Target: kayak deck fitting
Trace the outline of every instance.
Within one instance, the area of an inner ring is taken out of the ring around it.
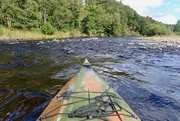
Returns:
[[[141,121],[138,117],[128,105],[119,95],[118,93],[111,88],[105,80],[101,78],[97,72],[92,69],[91,65],[88,61],[87,59],[86,59],[83,64],[83,65],[76,75],[64,86],[52,100],[50,103],[42,113],[39,117],[38,120],[43,121],[55,121],[53,120],[60,121],[89,121],[87,120],[96,121]]]

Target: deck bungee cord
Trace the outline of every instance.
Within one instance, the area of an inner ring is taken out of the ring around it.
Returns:
[[[77,93],[86,93],[89,95],[88,98],[75,96],[67,95],[59,95],[57,96],[57,100],[65,98],[68,99],[71,97],[72,98],[78,98],[83,100],[81,100],[61,105],[60,106],[53,109],[46,114],[40,117],[39,120],[42,121],[42,120],[50,118],[56,115],[66,115],[70,118],[75,118],[73,117],[82,118],[86,117],[86,120],[91,119],[89,120],[96,118],[102,118],[102,121],[104,117],[114,116],[118,116],[120,120],[121,121],[122,121],[121,116],[122,115],[130,117],[137,119],[137,117],[121,106],[115,102],[112,101],[112,98],[115,98],[119,100],[123,100],[119,97],[118,97],[113,93],[108,92],[108,90],[111,88],[109,87],[110,88],[103,92],[92,92],[88,90],[88,91],[77,92],[73,92],[70,94]],[[80,102],[86,101],[89,100],[89,104],[87,105],[82,106],[68,113],[57,113],[49,115],[47,115],[51,113],[54,111],[59,109],[57,108],[63,107],[61,106],[73,105]],[[93,93],[98,93],[101,95],[91,98],[90,99],[90,94],[92,94]],[[125,114],[121,114],[117,111],[121,111],[124,110],[130,115]],[[118,107],[118,109],[115,108]]]

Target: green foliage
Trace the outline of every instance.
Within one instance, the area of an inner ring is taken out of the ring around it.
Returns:
[[[49,21],[54,24],[53,25],[54,27],[55,25],[58,30],[69,31],[73,28],[72,23],[73,15],[70,9],[70,2],[66,0],[54,0],[54,7],[52,7],[52,8],[56,7],[55,8],[52,12],[52,13],[49,18]]]
[[[69,8],[72,14],[71,17],[71,27],[74,28],[81,30],[82,28],[82,21],[87,15],[87,11],[85,10],[85,6],[83,5],[82,0],[69,0],[70,4],[69,6],[71,6]]]
[[[170,33],[170,29],[164,24],[160,22],[158,22],[149,17],[145,17],[147,18],[142,18],[139,25],[138,29],[137,29],[140,33],[140,34],[148,36],[161,35],[168,35]]]
[[[93,36],[95,36],[102,33],[106,35],[110,35],[117,36],[126,34],[126,32],[131,33],[138,33],[142,35],[150,36],[157,35],[164,35],[169,33],[170,29],[166,25],[156,21],[149,17],[143,17],[137,14],[133,9],[128,6],[122,4],[122,3],[115,0],[0,0],[0,24],[4,25],[5,27],[9,27],[25,29],[33,30],[34,29],[41,29],[44,34],[53,34],[55,31],[55,26],[57,30],[68,32],[66,31],[71,31],[75,29],[82,32],[88,33]],[[180,21],[179,20],[174,28],[174,31],[180,31],[180,24],[179,26]]]
[[[93,6],[89,6],[88,11],[89,11],[87,17],[84,19],[83,24],[83,31],[91,34],[92,35],[96,35],[98,33],[102,33],[104,32],[103,23],[103,16],[101,16],[105,14],[105,12],[102,8],[102,7]]]
[[[178,20],[176,25],[174,27],[174,32],[180,32],[180,20]]]
[[[42,26],[41,31],[43,34],[53,35],[55,32],[55,28],[48,22],[47,22]]]
[[[156,24],[158,23],[154,24],[149,24],[146,29],[146,35],[148,36],[161,35],[167,35],[168,33],[167,28],[161,24]]]
[[[175,33],[176,32],[180,32],[180,24],[176,24],[174,28]]]
[[[0,36],[3,36],[4,32],[3,29],[3,25],[0,24]]]
[[[177,32],[176,35],[180,36],[180,32]]]
[[[3,27],[2,23],[1,25],[0,23],[0,29],[4,28]]]

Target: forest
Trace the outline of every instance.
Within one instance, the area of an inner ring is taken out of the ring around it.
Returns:
[[[128,6],[124,5],[121,1],[111,0],[0,0],[0,25],[7,28],[26,29],[33,31],[34,30],[41,30],[42,33],[51,35],[55,33],[55,31],[62,31],[67,32],[75,29],[83,33],[88,34],[92,36],[102,35],[109,36],[114,36],[129,35],[131,34],[147,36],[162,35],[167,35],[174,31],[180,31],[180,22],[174,26],[161,23],[154,20],[150,17],[144,17],[139,15],[138,13]]]

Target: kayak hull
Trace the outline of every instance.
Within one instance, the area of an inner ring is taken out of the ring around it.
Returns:
[[[84,64],[78,72],[77,75],[72,78],[58,93],[52,100],[50,103],[42,113],[38,119],[38,120],[57,121],[82,121],[87,120],[96,121],[100,121],[104,120],[109,121],[141,121],[138,117],[128,105],[116,91],[111,88],[105,80],[101,78],[97,72],[93,70],[88,60],[85,60]]]

